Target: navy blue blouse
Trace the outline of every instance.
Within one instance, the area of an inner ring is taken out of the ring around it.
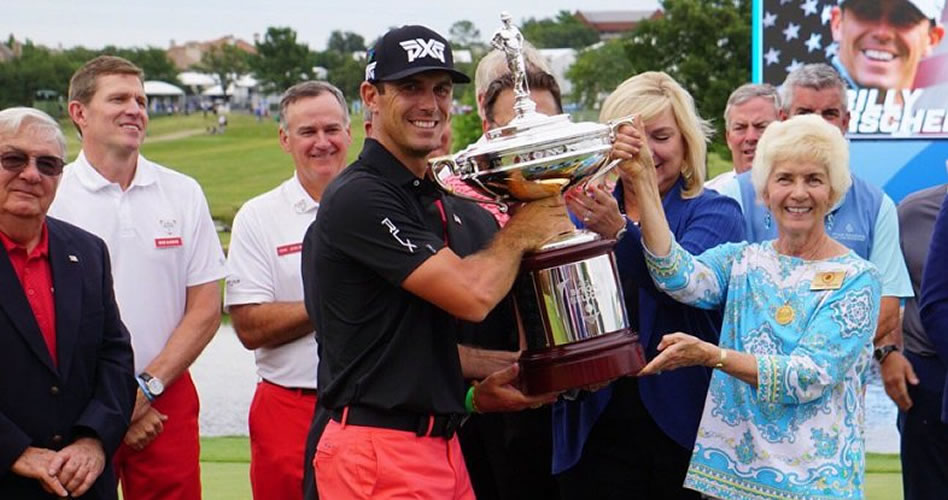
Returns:
[[[649,275],[644,257],[641,231],[633,222],[627,221],[627,232],[614,249],[632,326],[636,327],[647,358],[652,360],[657,354],[657,346],[664,334],[681,331],[716,344],[721,324],[721,312],[702,310],[679,303],[657,288]],[[689,199],[682,198],[683,179],[679,179],[663,199],[663,207],[670,227],[676,239],[686,250],[695,255],[723,243],[744,240],[743,217],[737,201],[707,189],[697,197]],[[692,450],[712,370],[702,367],[689,367],[638,379],[642,401],[652,418],[666,434],[684,448]],[[553,427],[554,447],[553,472],[558,473],[570,468],[580,459],[583,446],[592,428],[612,397],[612,385],[592,394],[586,394],[574,401],[559,401],[553,407]],[[624,205],[621,181],[616,187],[614,194],[622,210]],[[574,222],[581,225],[574,215]]]

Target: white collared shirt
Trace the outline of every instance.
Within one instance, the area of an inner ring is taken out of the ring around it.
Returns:
[[[723,188],[729,183],[733,181],[736,177],[736,172],[734,169],[724,172],[705,182],[704,188],[714,190],[720,194],[724,194]]]
[[[134,178],[126,190],[104,178],[81,152],[76,160],[65,168],[55,199],[49,210],[49,215],[76,225],[102,238],[109,247],[116,298],[123,321],[129,330],[134,351],[136,373],[141,372],[161,351],[184,315],[187,287],[223,279],[226,273],[224,256],[201,188],[194,179],[139,157]]]
[[[303,239],[308,228],[315,219],[319,204],[311,198],[295,175],[279,186],[246,202],[238,212],[234,220],[228,256],[228,275],[226,287],[225,306],[274,302],[294,302],[303,300],[303,287],[301,273],[301,256]],[[317,344],[312,333],[276,347],[260,347],[254,351],[259,376],[284,387],[305,388],[316,388]]]

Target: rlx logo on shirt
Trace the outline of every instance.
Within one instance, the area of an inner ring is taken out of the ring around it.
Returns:
[[[381,221],[381,224],[387,226],[391,235],[403,246],[407,248],[413,254],[417,246],[407,239],[403,240],[398,236],[399,230],[389,218],[386,218]]]

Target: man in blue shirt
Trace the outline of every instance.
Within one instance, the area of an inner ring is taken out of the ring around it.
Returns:
[[[893,348],[902,345],[899,323],[900,299],[913,296],[910,279],[899,245],[899,229],[896,209],[892,200],[878,188],[853,175],[852,186],[845,196],[826,216],[826,229],[830,236],[851,249],[859,256],[875,264],[881,274],[883,287],[879,319],[874,342],[877,360],[884,360],[881,367],[888,395],[905,410],[909,401],[905,382],[911,373],[911,365],[900,352],[893,352]],[[817,113],[845,134],[851,117],[847,107],[846,84],[832,67],[825,64],[807,64],[790,73],[780,88],[781,119],[803,114]],[[720,193],[738,200],[744,215],[747,241],[757,242],[776,238],[776,226],[767,208],[757,202],[751,179],[752,170],[737,176],[734,181],[721,188]]]

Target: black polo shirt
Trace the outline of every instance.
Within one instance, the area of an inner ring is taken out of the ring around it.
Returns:
[[[414,270],[448,243],[454,252],[463,257],[486,246],[497,227],[489,213],[474,204],[448,197],[442,197],[430,181],[417,178],[378,142],[368,138],[358,160],[341,172],[324,193],[315,223],[308,229],[304,242],[302,269],[306,308],[316,327],[321,355],[318,372],[320,404],[334,410],[354,404],[377,408],[436,414],[463,413],[465,388],[456,351],[460,322],[451,315],[401,288],[402,283]],[[436,200],[442,199],[443,218]]]

